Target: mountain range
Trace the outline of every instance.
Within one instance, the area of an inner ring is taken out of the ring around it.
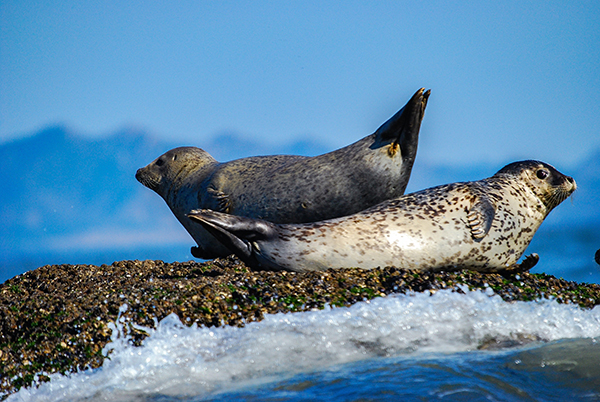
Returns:
[[[32,136],[0,144],[0,184],[3,190],[0,200],[0,283],[13,276],[42,265],[67,263],[100,264],[122,259],[137,259],[188,260],[193,259],[189,251],[193,241],[172,215],[162,199],[135,180],[135,172],[169,149],[183,145],[197,145],[211,153],[217,160],[224,161],[246,156],[272,154],[299,154],[311,156],[331,151],[325,144],[310,139],[293,143],[275,145],[229,132],[192,144],[180,144],[162,140],[142,130],[124,129],[105,137],[94,138],[76,133],[63,126],[48,127]],[[567,173],[576,178],[579,188],[570,201],[553,211],[536,236],[546,242],[569,233],[583,233],[591,247],[600,248],[600,149]],[[448,182],[474,180],[492,175],[502,166],[477,165],[449,166],[427,164],[417,158],[409,186],[412,191]],[[540,243],[541,248],[547,248],[548,244]]]

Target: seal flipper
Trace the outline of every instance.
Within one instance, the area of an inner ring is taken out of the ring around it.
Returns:
[[[268,239],[276,234],[271,223],[265,221],[232,215],[210,210],[205,209],[201,210],[193,210],[187,215],[190,219],[199,223],[210,233],[248,266],[257,269],[261,268],[260,264],[254,255],[255,241]]]
[[[424,114],[428,98],[430,95],[430,90],[424,92],[425,88],[420,88],[413,96],[404,107],[382,125],[378,129],[375,133],[378,140],[386,142],[392,140],[388,153],[393,156],[400,150],[402,158],[414,161],[416,157],[420,127]]]
[[[537,253],[533,253],[525,257],[521,263],[516,263],[504,269],[496,271],[498,273],[504,276],[509,275],[517,274],[527,272],[537,264],[539,260],[539,256]]]
[[[211,185],[206,190],[207,194],[215,201],[218,207],[217,211],[225,213],[230,213],[232,204],[231,200],[229,195]]]
[[[476,240],[479,240],[485,237],[491,228],[492,223],[495,215],[495,209],[487,197],[480,196],[468,212],[467,217],[468,225],[470,228],[472,237]]]
[[[191,254],[196,258],[200,259],[209,260],[225,256],[214,252],[214,251],[209,248],[208,249],[204,248],[199,245],[197,246],[192,246],[190,250]]]

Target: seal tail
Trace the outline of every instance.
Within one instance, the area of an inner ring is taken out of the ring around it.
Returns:
[[[275,233],[272,223],[266,221],[227,214],[207,209],[193,210],[186,216],[192,220],[199,223],[211,234],[247,265],[256,268],[260,265],[256,259],[254,252],[252,243],[259,240],[264,240],[273,236]]]
[[[389,149],[390,156],[393,156],[399,149],[402,153],[402,158],[415,161],[418,144],[418,138],[421,124],[427,103],[431,90],[425,91],[425,88],[420,88],[412,97],[405,106],[381,126],[375,133],[377,138],[385,142],[392,140],[393,141]]]

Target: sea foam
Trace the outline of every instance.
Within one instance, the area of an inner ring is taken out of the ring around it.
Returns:
[[[465,290],[465,294],[444,290],[432,295],[428,292],[408,295],[394,295],[356,304],[348,308],[332,308],[301,313],[268,315],[263,321],[250,323],[243,328],[227,327],[209,328],[183,325],[173,313],[162,320],[140,347],[133,347],[120,333],[123,323],[116,323],[112,341],[104,351],[111,350],[110,356],[99,369],[80,372],[68,376],[52,375],[50,382],[41,384],[38,388],[24,389],[10,397],[9,401],[142,400],[164,397],[200,398],[289,377],[297,373],[318,371],[346,363],[386,356],[416,356],[427,354],[449,354],[473,350],[493,340],[533,339],[547,341],[569,338],[592,338],[600,336],[600,309],[587,310],[549,300],[507,303],[491,292]]]

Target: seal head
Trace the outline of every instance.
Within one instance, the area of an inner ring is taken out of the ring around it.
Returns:
[[[200,170],[209,170],[219,163],[209,154],[200,148],[192,147],[178,147],[167,152],[156,159],[151,163],[145,167],[138,169],[135,176],[138,181],[145,186],[161,195],[166,201],[169,193],[188,177],[191,173]]]
[[[538,198],[541,203],[538,207],[544,212],[544,219],[548,213],[570,196],[576,190],[576,183],[572,177],[563,175],[551,165],[537,161],[524,161],[510,164],[501,169],[496,175],[499,177],[505,176],[510,177],[515,177],[532,191]]]
[[[577,188],[574,179],[564,175],[548,164],[537,161],[522,161],[508,165],[489,178],[473,182],[447,184],[392,199],[353,215],[314,223],[279,225],[264,221],[225,215],[214,211],[204,210],[191,211],[189,218],[200,223],[245,263],[255,269],[305,271],[349,267],[370,268],[390,266],[416,270],[451,270],[469,268],[484,272],[506,272],[531,269],[540,258],[535,254],[526,258],[520,266],[517,261],[525,251],[534,234],[550,211],[567,198]]]

